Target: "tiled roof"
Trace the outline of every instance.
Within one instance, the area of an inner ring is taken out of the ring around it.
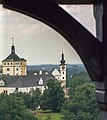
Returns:
[[[43,86],[46,86],[47,80],[51,79],[55,79],[52,75],[48,74],[46,75],[34,75],[20,76],[4,76],[1,78],[4,82],[6,87],[30,87],[37,86],[41,86],[39,83],[39,81],[42,77],[43,83],[42,87]]]
[[[23,58],[19,58],[13,51],[7,58],[2,61],[2,62],[13,61],[27,61]]]

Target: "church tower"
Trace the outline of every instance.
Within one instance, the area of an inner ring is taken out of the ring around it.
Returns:
[[[5,59],[2,61],[2,74],[5,75],[16,76],[27,75],[27,62],[24,58],[20,58],[17,54],[16,56],[15,50],[15,46],[13,40],[13,39],[12,37],[12,42],[11,51],[10,55]]]
[[[65,62],[66,62],[64,59],[64,54],[62,52],[61,59],[60,64],[61,62],[60,67],[60,74],[61,76],[60,75],[61,85],[62,87],[66,88],[66,66]]]

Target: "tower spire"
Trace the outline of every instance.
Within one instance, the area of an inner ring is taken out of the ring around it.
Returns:
[[[14,38],[12,36],[12,46],[14,46]]]
[[[60,62],[61,62],[62,65],[65,64],[64,55],[63,51],[61,57],[62,57]]]
[[[15,53],[15,49],[14,42],[14,38],[12,36],[12,44],[11,49],[11,53]]]

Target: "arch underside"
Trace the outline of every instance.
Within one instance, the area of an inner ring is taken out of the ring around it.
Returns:
[[[3,7],[6,8],[22,13],[39,20],[43,22],[51,27],[61,34],[73,47],[76,51],[82,60],[90,76],[93,81],[100,81],[101,71],[100,55],[101,43],[87,30],[78,22],[71,16],[55,3],[49,1],[45,2],[42,0],[31,0],[33,1],[27,0],[4,0]]]

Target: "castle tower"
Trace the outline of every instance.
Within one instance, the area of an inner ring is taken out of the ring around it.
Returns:
[[[11,51],[10,55],[5,59],[2,61],[2,75],[9,75],[14,76],[27,75],[27,62],[24,58],[20,58],[20,57],[16,55],[15,51],[15,47],[14,42],[12,37],[12,42]]]
[[[11,53],[15,53],[15,49],[14,42],[14,38],[12,38],[12,44],[11,49]]]
[[[61,86],[65,88],[66,88],[66,66],[65,62],[66,62],[64,59],[64,54],[62,52],[61,59],[60,64],[61,62],[60,67],[60,73],[61,77],[60,78],[61,82]]]

